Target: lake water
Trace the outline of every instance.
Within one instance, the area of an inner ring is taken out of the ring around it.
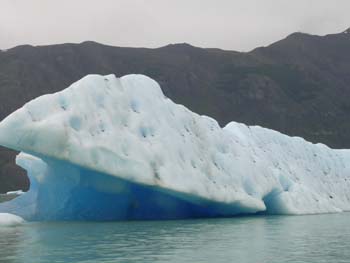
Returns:
[[[98,223],[28,223],[21,226],[0,228],[0,262],[50,263],[59,262],[188,262],[236,262],[240,263],[251,262],[257,263],[268,262],[282,263],[287,262],[312,262],[323,263],[350,262],[350,213],[306,216],[271,216],[241,217],[222,219],[205,219],[189,220]]]

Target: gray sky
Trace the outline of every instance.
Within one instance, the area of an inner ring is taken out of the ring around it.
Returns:
[[[247,51],[259,46],[267,45],[284,37],[293,32],[298,31],[315,34],[322,34],[341,32],[350,26],[350,0],[0,0],[0,48],[4,49],[23,44],[40,45],[91,40],[116,46],[149,47],[157,47],[172,43],[180,43],[185,42],[202,47],[216,47],[233,50]]]

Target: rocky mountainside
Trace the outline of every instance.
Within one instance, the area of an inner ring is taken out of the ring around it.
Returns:
[[[232,120],[252,125],[259,125],[277,130],[289,135],[300,136],[312,142],[322,142],[333,148],[350,148],[350,124],[349,120],[350,106],[350,29],[341,33],[319,36],[296,33],[267,47],[262,47],[246,53],[213,49],[198,48],[187,44],[176,44],[154,49],[112,47],[93,42],[44,46],[20,46],[4,51],[0,51],[0,120],[28,101],[40,95],[55,92],[63,89],[73,82],[90,73],[107,74],[113,73],[119,76],[131,73],[146,74],[159,82],[165,94],[176,102],[185,105],[193,111],[214,117],[222,126]],[[23,171],[14,166],[14,152],[2,148],[0,152],[0,192],[25,188],[29,185]]]

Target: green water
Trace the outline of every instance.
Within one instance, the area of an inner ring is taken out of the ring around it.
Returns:
[[[227,262],[251,262],[258,263],[267,262],[272,263],[294,262],[321,263],[350,262],[350,213],[338,214],[303,216],[275,216],[243,217],[224,219],[216,219],[128,222],[104,223],[29,223],[16,227],[0,227],[0,262],[50,263],[59,262]]]

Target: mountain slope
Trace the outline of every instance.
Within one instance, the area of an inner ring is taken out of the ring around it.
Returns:
[[[292,135],[300,136],[312,142],[322,142],[334,148],[350,148],[350,125],[349,121],[350,103],[347,98],[350,94],[350,34],[344,33],[322,36],[315,36],[299,33],[295,33],[282,40],[264,48],[259,48],[247,53],[242,53],[217,49],[204,49],[185,44],[177,44],[155,49],[113,47],[91,42],[34,47],[30,46],[20,46],[0,53],[0,120],[28,101],[40,95],[61,90],[73,82],[90,73],[105,74],[113,73],[120,76],[132,73],[146,74],[159,82],[165,94],[176,102],[185,105],[193,111],[214,117],[222,126],[232,120],[252,125],[256,124]],[[2,178],[18,170],[6,161],[8,169],[4,170],[4,164],[0,168],[0,191],[14,189]],[[13,158],[14,153],[1,151],[5,156],[3,160]],[[23,181],[22,185],[15,184],[22,187],[27,183]]]

